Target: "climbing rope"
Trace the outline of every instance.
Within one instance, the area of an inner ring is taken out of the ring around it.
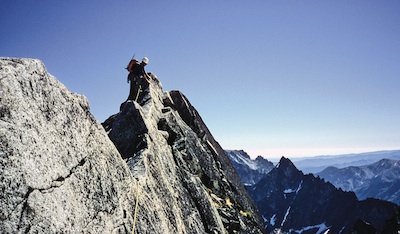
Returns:
[[[137,93],[135,100],[135,102],[137,102],[139,95],[142,91],[141,85],[139,85]]]
[[[138,180],[137,183],[136,197],[136,201],[134,215],[133,226],[132,230],[132,234],[134,234],[135,229],[136,221],[138,206],[138,201],[140,190],[139,191],[139,186],[140,184]]]

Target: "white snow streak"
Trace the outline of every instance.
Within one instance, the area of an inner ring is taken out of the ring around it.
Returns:
[[[270,224],[273,226],[275,226],[276,218],[276,214],[275,214],[271,217],[270,222]]]
[[[237,153],[232,152],[231,154],[230,152],[231,159],[237,163],[242,165],[246,165],[252,170],[258,170],[259,168],[259,167],[258,163],[254,160],[247,158],[244,157]]]
[[[286,194],[292,193],[296,192],[297,195],[300,190],[301,190],[303,181],[301,181],[296,190],[292,189],[286,189],[283,191],[285,195]]]
[[[328,233],[329,229],[329,227],[324,223],[326,222],[319,224],[318,225],[310,226],[305,227],[299,230],[290,230],[292,231],[299,234],[304,233],[302,232],[306,231],[314,229],[317,229],[318,227],[318,231],[316,231],[316,234],[323,234]]]
[[[283,226],[285,222],[287,217],[289,214],[291,207],[291,205],[287,210],[285,215],[284,216],[282,223],[281,224],[281,228]]]
[[[264,223],[268,221],[268,219],[264,217],[266,216],[262,215],[263,221]]]
[[[295,190],[291,189],[285,189],[283,192],[286,194],[295,192]]]
[[[296,191],[296,194],[298,194],[298,193],[302,187],[302,185],[303,181],[301,181]]]

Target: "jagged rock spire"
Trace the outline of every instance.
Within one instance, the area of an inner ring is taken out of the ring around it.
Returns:
[[[263,233],[261,218],[234,170],[231,163],[220,146],[211,134],[198,113],[183,94],[178,91],[163,92],[161,84],[155,76],[151,74],[152,80],[146,99],[140,99],[136,102],[128,101],[123,104],[120,112],[106,120],[103,124],[111,139],[127,162],[134,175],[140,176],[140,181],[142,188],[151,188],[150,194],[162,194],[151,199],[139,201],[139,214],[145,216],[145,213],[152,212],[161,217],[165,216],[170,228],[162,230],[150,230],[160,233],[175,232],[180,233],[193,232],[222,233],[226,232],[253,233]],[[146,207],[150,203],[155,204],[164,203],[169,205],[169,210]],[[144,219],[137,229],[144,231],[149,229],[150,223]],[[159,227],[160,220],[151,220],[153,225]],[[175,226],[178,219],[185,225],[179,227]],[[174,197],[169,196],[170,191],[174,191]],[[142,173],[136,173],[139,167]]]

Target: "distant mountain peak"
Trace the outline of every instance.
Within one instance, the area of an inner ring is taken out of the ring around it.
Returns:
[[[289,158],[283,157],[282,157],[279,162],[274,169],[275,170],[276,170],[281,174],[283,173],[285,177],[291,177],[296,176],[294,177],[299,177],[303,175],[303,173],[299,170],[297,168],[294,164]]]
[[[390,219],[395,213],[398,206],[392,203],[378,200],[358,201],[353,192],[345,192],[336,188],[331,184],[311,174],[304,175],[301,171],[296,168],[290,159],[282,157],[276,167],[272,170],[261,180],[256,184],[248,189],[264,219],[264,224],[268,232],[272,232],[276,228],[280,229],[284,232],[295,233],[325,233],[329,228],[331,233],[347,233],[352,229],[359,231],[361,228],[357,226],[353,227],[358,219],[364,220],[369,223],[378,230],[384,228],[386,220]]]
[[[297,169],[296,167],[290,159],[283,156],[282,156],[279,162],[279,166],[278,164],[277,167],[292,167]]]
[[[253,160],[244,150],[225,150],[225,151],[232,163],[235,169],[238,173],[243,183],[247,186],[255,184],[271,170],[272,170],[274,166],[273,163],[264,158],[260,156]]]
[[[384,158],[375,163],[375,165],[386,166],[396,166],[394,165],[400,161],[398,160],[396,160]]]

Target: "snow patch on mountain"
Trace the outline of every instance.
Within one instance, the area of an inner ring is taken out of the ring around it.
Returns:
[[[242,181],[246,186],[250,186],[256,183],[270,171],[271,171],[274,166],[273,163],[265,159],[260,156],[255,159],[251,159],[247,153],[242,150],[225,150],[225,152],[228,156],[232,163],[235,169],[238,173]]]
[[[327,226],[325,222],[317,225],[303,227],[303,228],[299,230],[295,230],[291,229],[289,232],[291,233],[292,232],[300,234],[304,233],[303,232],[315,229],[319,229],[314,233],[318,234],[322,234],[329,233],[329,226]]]
[[[238,151],[234,150],[224,150],[228,153],[231,160],[239,164],[244,165],[248,167],[252,170],[255,170],[261,172],[261,173],[266,172],[264,165],[259,162],[260,161],[260,157],[256,159],[251,159],[249,155],[245,152],[241,150]],[[268,172],[270,171],[269,169]]]
[[[288,216],[290,212],[291,207],[290,205],[286,212],[283,218],[283,222],[282,220],[281,226],[284,226],[285,221],[286,223],[287,216]]]
[[[274,214],[271,218],[269,222],[272,226],[274,226],[276,222],[276,214]]]
[[[295,189],[285,189],[284,192],[283,190],[284,194],[294,193],[298,194],[298,193],[302,187],[303,181],[302,181],[298,184],[300,185],[296,188],[298,189],[293,190]]]

